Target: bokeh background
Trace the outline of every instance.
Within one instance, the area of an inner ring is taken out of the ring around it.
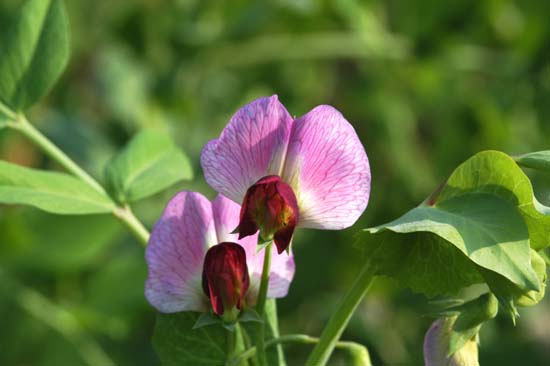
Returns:
[[[216,137],[237,108],[257,97],[277,93],[292,115],[300,116],[318,104],[331,104],[340,110],[355,127],[367,151],[372,167],[372,196],[367,211],[355,226],[342,232],[299,231],[293,241],[298,270],[288,297],[278,302],[282,332],[318,335],[343,294],[348,290],[364,259],[353,245],[357,230],[389,221],[421,202],[459,163],[480,150],[497,149],[513,154],[550,148],[550,2],[544,0],[386,1],[316,1],[312,0],[228,1],[173,0],[66,1],[72,29],[72,57],[67,69],[48,97],[30,111],[29,119],[100,180],[104,164],[142,127],[166,129],[193,161],[196,178],[136,205],[137,214],[151,227],[172,194],[181,189],[198,190],[213,198],[214,194],[203,179],[198,157],[204,143]],[[146,270],[142,247],[110,216],[65,217],[46,214],[30,208],[0,206],[0,365],[15,366],[100,366],[108,358],[118,365],[158,365],[150,343],[156,313],[142,297]],[[367,344],[375,365],[422,365],[422,337],[430,323],[425,298],[399,287],[389,279],[379,278],[358,311],[343,338]],[[534,308],[523,310],[517,326],[500,316],[482,329],[480,355],[481,365],[550,365],[550,303],[547,299]],[[54,169],[59,168],[21,136],[9,131],[0,131],[0,158],[31,167]],[[531,172],[539,200],[550,205],[550,177]],[[302,366],[309,347],[287,346],[289,366]],[[20,0],[0,1],[0,32],[4,21]],[[346,365],[344,356],[337,353],[330,365]]]

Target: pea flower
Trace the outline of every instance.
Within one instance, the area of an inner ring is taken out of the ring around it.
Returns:
[[[288,248],[294,231],[296,227],[323,229],[342,229],[353,225],[368,205],[370,189],[370,168],[366,153],[353,127],[335,108],[325,105],[318,106],[303,116],[294,120],[275,95],[258,99],[243,107],[234,114],[218,139],[210,141],[202,150],[201,161],[206,180],[214,189],[234,201],[242,204],[238,229],[240,239],[260,231],[260,238],[265,241],[273,239],[279,253]]]
[[[145,296],[152,305],[161,312],[168,313],[184,311],[207,311],[211,307],[214,313],[221,316],[226,320],[234,320],[235,316],[244,305],[252,306],[256,303],[264,257],[264,249],[257,253],[257,235],[241,239],[229,232],[238,224],[240,206],[219,194],[212,203],[199,193],[183,191],[174,196],[167,205],[162,216],[154,227],[145,253],[149,271],[145,286]],[[293,255],[274,257],[272,264],[267,296],[271,298],[278,298],[286,296],[295,271]]]
[[[462,347],[452,354],[448,355],[450,344],[450,340],[452,328],[456,320],[456,316],[450,317],[442,317],[433,322],[425,336],[424,343],[424,354],[425,366],[479,366],[478,357],[478,352],[477,335],[467,341]]]

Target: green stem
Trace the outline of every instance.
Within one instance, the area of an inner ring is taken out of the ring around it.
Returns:
[[[236,341],[236,330],[231,330],[227,329],[226,331],[227,347],[227,356],[228,358],[232,357],[235,353]]]
[[[265,248],[263,265],[260,285],[256,309],[257,312],[264,321],[258,323],[257,327],[256,346],[258,350],[257,354],[258,366],[267,366],[267,360],[264,343],[265,333],[265,326],[266,320],[264,316],[269,279],[271,262],[271,255],[273,242],[270,242]]]
[[[91,176],[78,165],[50,140],[45,136],[28,121],[25,116],[20,115],[8,126],[19,131],[31,141],[39,147],[51,158],[59,164],[66,170],[86,183],[92,188],[109,198],[104,188]],[[113,210],[112,214],[120,220],[144,246],[147,244],[150,235],[148,231],[141,222],[134,214],[129,206],[118,206]]]
[[[122,207],[118,207],[113,213],[132,233],[140,242],[143,246],[147,245],[150,235],[149,231],[145,227],[141,222],[135,215],[128,204]]]
[[[266,342],[265,343],[265,349],[280,344],[294,343],[303,344],[319,344],[320,339],[306,335],[298,334],[291,334],[272,339]],[[226,366],[233,366],[237,365],[243,361],[252,357],[257,353],[257,347],[252,347],[240,353],[226,363]],[[363,345],[353,342],[346,341],[344,342],[341,341],[336,343],[336,348],[348,350],[355,353],[361,348],[362,352],[368,355],[368,353]]]
[[[260,286],[259,291],[256,308],[257,313],[261,316],[264,314],[268,288],[270,272],[272,247],[273,243],[271,241],[265,248],[264,259],[261,278]]]
[[[332,316],[323,331],[320,338],[319,342],[310,355],[306,363],[307,366],[325,366],[340,337],[356,309],[367,292],[374,278],[374,269],[369,260],[367,261],[349,292],[345,296],[336,311]]]
[[[17,123],[13,126],[30,140],[38,146],[49,156],[69,172],[76,176],[100,193],[107,195],[103,187],[92,177],[71,159],[28,121],[25,116],[21,115],[17,118]]]

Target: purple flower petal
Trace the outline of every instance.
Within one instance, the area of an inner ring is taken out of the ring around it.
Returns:
[[[149,270],[149,275],[145,285],[145,295],[149,302],[161,312],[169,313],[183,311],[204,311],[208,309],[208,300],[203,293],[201,282],[203,261],[208,247],[218,243],[212,213],[211,203],[201,194],[190,192],[180,192],[169,202],[162,216],[153,229],[146,252],[146,258]]]
[[[292,119],[275,94],[273,97],[260,98],[241,108],[232,118],[221,134],[220,138],[209,142],[202,151],[201,162],[204,172],[206,181],[217,191],[236,202],[240,204],[248,188],[258,180],[264,176],[273,174],[280,175],[284,157],[289,138]]]
[[[237,234],[230,234],[231,231],[238,226],[239,222],[240,206],[222,195],[218,195],[212,204],[219,241],[229,241],[238,243],[242,245],[246,252],[248,269],[250,276],[250,285],[247,297],[247,303],[251,305],[255,304],[259,288],[264,258],[265,248],[258,252],[257,248],[258,234],[252,235],[239,240]],[[278,298],[286,296],[295,271],[295,266],[293,254],[288,254],[277,255],[276,247],[272,245],[272,256],[270,278],[267,297],[272,298]]]
[[[296,193],[300,210],[300,216],[298,226],[303,227],[323,229],[342,229],[353,225],[365,209],[368,203],[370,191],[370,168],[366,153],[354,129],[344,117],[334,107],[323,105],[315,108],[294,122],[291,134],[282,178],[292,186]]]

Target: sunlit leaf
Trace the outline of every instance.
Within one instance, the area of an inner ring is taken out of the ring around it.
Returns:
[[[168,136],[153,130],[144,130],[137,135],[107,166],[106,171],[108,182],[116,198],[121,202],[131,202],[147,197],[161,191],[182,180],[191,179],[193,174],[189,160],[183,152],[176,147]]]
[[[439,202],[469,192],[477,192],[495,195],[517,206],[525,221],[529,230],[530,243],[534,250],[538,250],[550,245],[550,216],[546,216],[541,212],[535,199],[532,186],[529,179],[509,155],[497,151],[484,151],[473,156],[458,167],[449,178],[440,193],[436,198]]]
[[[0,100],[15,111],[26,109],[46,94],[60,75],[67,63],[69,56],[69,33],[67,17],[62,0],[27,0],[7,25],[3,25],[0,34]]]
[[[365,230],[361,236],[362,242],[366,246],[367,255],[378,267],[379,273],[398,278],[400,282],[416,291],[422,292],[430,296],[452,293],[467,285],[482,281],[485,277],[479,267],[498,274],[519,287],[528,290],[538,290],[540,285],[537,277],[530,264],[530,250],[527,229],[515,206],[495,196],[477,193],[469,193],[441,201],[431,206],[421,206],[413,209],[398,219],[389,223]]]
[[[115,208],[114,203],[105,195],[96,191],[83,182],[76,178],[66,174],[54,172],[47,172],[23,167],[0,160],[0,203],[11,204],[21,204],[34,206],[48,212],[62,214],[80,214],[109,213]]]

